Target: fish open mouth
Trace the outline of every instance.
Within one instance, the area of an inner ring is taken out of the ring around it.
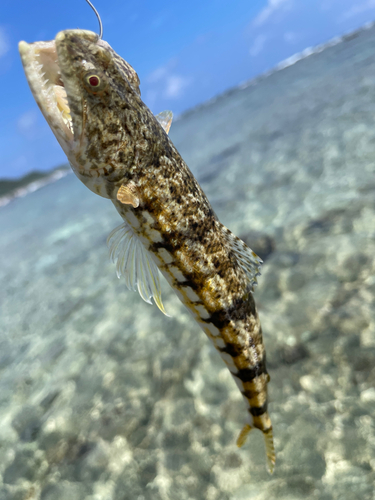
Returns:
[[[72,119],[67,95],[59,66],[58,58],[56,48],[56,42],[54,40],[45,42],[37,42],[29,44],[23,41],[19,42],[19,50],[27,79],[35,99],[44,116],[64,151],[68,155],[73,146],[74,138],[74,132]]]

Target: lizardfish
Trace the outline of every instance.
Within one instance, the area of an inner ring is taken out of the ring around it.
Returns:
[[[54,41],[30,43],[20,42],[19,48],[28,83],[39,107],[65,153],[76,176],[93,192],[111,200],[124,222],[109,235],[110,254],[116,265],[118,276],[124,276],[127,287],[138,290],[143,299],[150,302],[152,297],[160,309],[165,313],[161,299],[159,272],[163,275],[219,352],[244,397],[247,407],[247,420],[236,443],[241,446],[252,428],[260,429],[265,437],[268,471],[273,472],[275,461],[272,426],[267,409],[267,385],[269,378],[266,368],[262,331],[252,292],[260,272],[261,259],[241,240],[220,223],[203,191],[167,135],[172,121],[172,113],[166,112],[154,116],[141,99],[138,76],[134,69],[93,32],[81,30],[67,30],[58,33]]]

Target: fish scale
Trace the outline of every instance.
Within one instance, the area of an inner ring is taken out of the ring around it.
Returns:
[[[91,31],[69,30],[59,33],[53,42],[20,43],[19,48],[28,82],[39,107],[67,156],[75,174],[93,192],[111,200],[124,222],[108,236],[110,254],[116,265],[118,277],[124,276],[126,285],[133,290],[137,288],[143,299],[150,302],[152,297],[164,313],[160,291],[159,270],[217,349],[239,388],[247,405],[247,420],[237,440],[239,446],[243,445],[251,428],[261,429],[265,439],[268,470],[272,473],[275,461],[271,422],[267,408],[267,385],[269,381],[261,327],[252,292],[257,281],[261,260],[248,246],[220,223],[203,191],[168,136],[172,116],[169,111],[154,116],[141,99],[137,73],[108,44]]]

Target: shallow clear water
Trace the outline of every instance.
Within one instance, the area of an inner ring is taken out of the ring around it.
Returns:
[[[121,222],[111,203],[90,193],[72,174],[0,209],[0,498],[56,500],[235,499],[375,499],[375,456],[375,29],[371,29],[241,90],[236,89],[212,103],[191,112],[172,125],[171,138],[202,185],[220,219],[266,260],[255,297],[261,315],[269,370],[270,412],[274,428],[277,462],[273,477],[266,473],[262,435],[254,431],[241,451],[234,444],[246,416],[242,398],[223,362],[166,284],[163,288],[164,303],[172,318],[167,318],[124,287],[108,257],[105,241],[110,231]]]

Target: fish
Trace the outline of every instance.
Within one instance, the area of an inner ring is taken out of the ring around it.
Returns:
[[[266,356],[260,321],[253,295],[262,261],[247,245],[220,222],[202,189],[168,136],[173,114],[167,111],[154,116],[141,98],[139,77],[133,67],[115,52],[108,43],[91,31],[75,29],[60,31],[52,41],[20,42],[19,49],[26,77],[35,100],[68,159],[75,175],[94,193],[111,201],[124,222],[108,236],[110,256],[116,265],[117,275],[123,277],[128,288],[138,291],[145,302],[154,303],[166,314],[162,301],[160,275],[164,277],[218,351],[242,394],[247,408],[247,417],[236,444],[241,447],[252,429],[259,429],[264,437],[268,472],[273,473],[275,462],[272,424],[268,411],[267,383],[271,380],[266,368]]]

